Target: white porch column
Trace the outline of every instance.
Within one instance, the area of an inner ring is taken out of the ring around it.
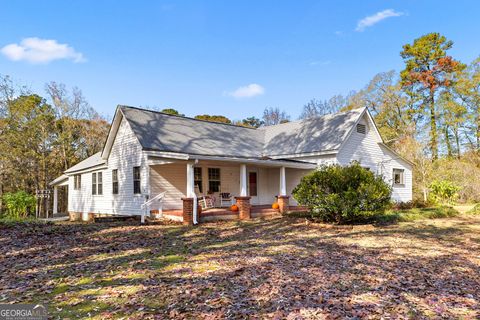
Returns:
[[[285,196],[287,195],[286,188],[286,178],[285,167],[280,167],[280,173],[279,190],[279,196]]]
[[[53,193],[53,213],[54,215],[58,213],[58,187],[56,186],[54,186]]]
[[[187,163],[187,198],[192,198],[192,200],[188,200],[192,202],[192,220],[193,224],[197,224],[198,222],[198,216],[197,197],[195,193],[194,178],[194,163]],[[184,216],[184,223],[186,222]],[[185,209],[184,207],[184,211],[185,213]],[[184,206],[185,208],[185,203]]]
[[[240,167],[240,196],[247,196],[247,173],[246,164],[241,164]]]
[[[187,163],[187,189],[186,196],[190,198],[192,198],[194,195],[194,164],[192,163]]]

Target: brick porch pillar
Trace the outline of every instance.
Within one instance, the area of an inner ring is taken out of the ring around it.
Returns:
[[[251,213],[250,196],[237,196],[239,197],[235,197],[237,206],[238,206],[239,210],[239,219],[242,220],[247,220],[251,218]]]
[[[187,198],[182,198],[183,204],[183,224],[186,225],[193,225],[193,198],[185,197]]]
[[[289,211],[289,196],[281,195],[278,196],[278,200],[279,210],[281,214],[285,213]]]

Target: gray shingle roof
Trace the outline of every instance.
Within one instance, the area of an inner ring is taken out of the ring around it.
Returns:
[[[273,156],[319,152],[339,149],[342,143],[346,138],[352,127],[365,109],[361,109],[356,109],[346,112],[311,118],[299,121],[292,122],[261,128],[265,133],[263,152],[267,155]]]
[[[121,111],[127,120],[144,150],[151,150],[203,155],[242,157],[262,157],[308,153],[337,150],[346,138],[352,127],[365,109],[355,109],[350,111],[255,129],[194,119],[166,114],[159,112],[124,106],[120,106]]]
[[[140,143],[145,150],[165,151],[192,154],[223,156],[248,157],[260,157],[263,144],[263,132],[254,129],[231,125],[217,123],[170,115],[163,113],[122,106],[121,110],[137,137]]]
[[[73,166],[66,170],[65,173],[71,173],[73,172],[82,170],[100,165],[106,163],[104,162],[106,161],[101,158],[101,152],[99,152],[89,157]]]

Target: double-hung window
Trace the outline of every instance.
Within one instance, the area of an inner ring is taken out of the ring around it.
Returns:
[[[209,193],[218,192],[220,191],[220,168],[208,168],[209,192]]]
[[[74,190],[80,190],[81,188],[81,175],[79,174],[75,175],[74,176]]]
[[[102,172],[95,172],[97,173],[92,173],[92,195],[102,195],[103,193],[103,179]]]
[[[198,191],[201,193],[203,192],[202,173],[202,168],[200,167],[194,167],[194,186],[197,187],[198,187]]]
[[[118,179],[118,169],[113,169],[112,172],[112,194],[118,194],[119,190]]]
[[[133,186],[134,194],[141,194],[141,182],[140,167],[138,166],[133,168]]]

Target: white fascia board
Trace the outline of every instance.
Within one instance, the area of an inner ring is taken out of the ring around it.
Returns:
[[[281,155],[269,156],[273,159],[289,159],[301,157],[312,156],[313,156],[334,155],[338,153],[338,150],[328,150],[324,151],[314,152],[307,153],[289,154]]]
[[[187,160],[189,159],[189,155],[187,154],[170,152],[158,151],[143,151],[145,155],[146,155],[149,157],[155,157],[168,159]]]
[[[239,163],[250,164],[254,164],[263,166],[276,167],[282,167],[304,169],[314,169],[317,167],[315,164],[304,162],[305,163],[287,161],[275,160],[265,160],[244,158],[226,157],[207,156],[197,155],[191,155],[190,158],[192,160],[205,160],[218,161]]]
[[[91,167],[78,170],[75,171],[65,172],[66,175],[71,176],[78,174],[81,174],[96,171],[108,169],[108,166],[105,164],[102,164],[94,166]]]

